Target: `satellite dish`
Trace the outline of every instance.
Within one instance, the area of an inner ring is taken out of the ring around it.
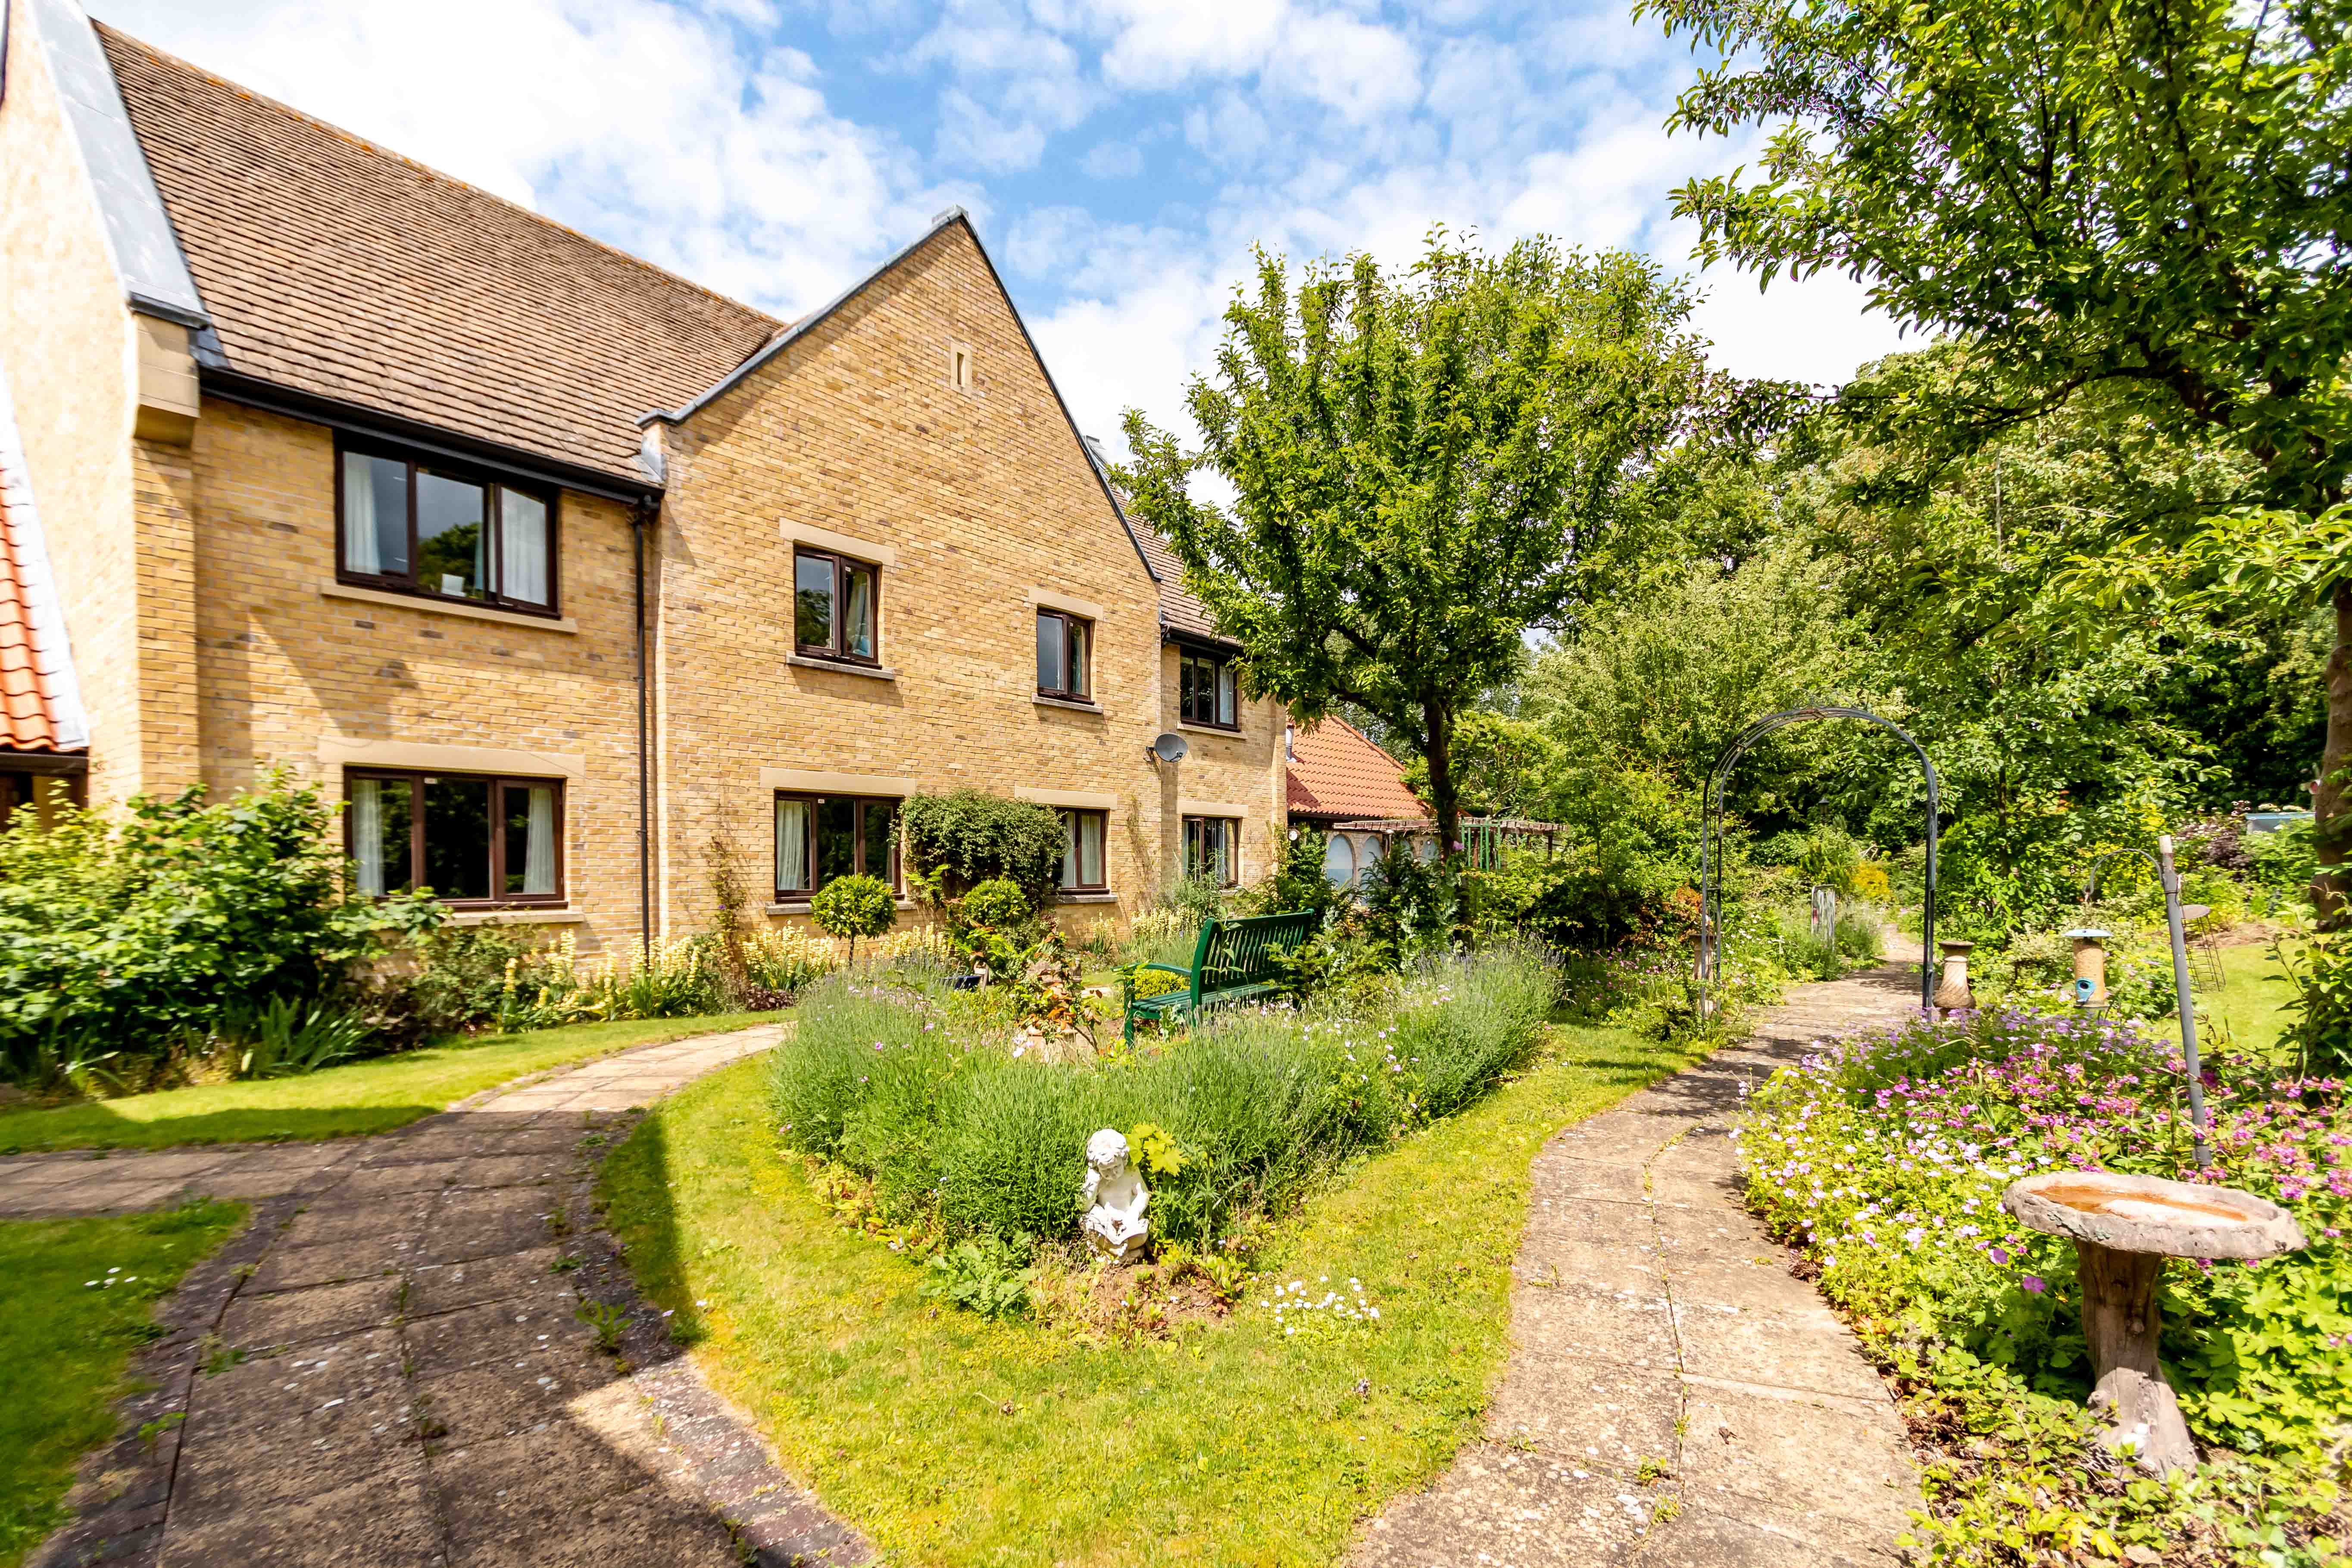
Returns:
[[[1171,763],[1181,762],[1189,754],[1189,744],[1181,735],[1172,732],[1161,732],[1150,743],[1149,751],[1158,762]]]

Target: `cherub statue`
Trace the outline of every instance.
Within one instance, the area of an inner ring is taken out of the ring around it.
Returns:
[[[1091,1250],[1122,1264],[1139,1257],[1147,1242],[1148,1226],[1143,1216],[1150,1194],[1130,1163],[1126,1138],[1115,1129],[1103,1129],[1091,1135],[1087,1145],[1087,1169],[1079,1193],[1079,1204],[1085,1211],[1080,1228]]]

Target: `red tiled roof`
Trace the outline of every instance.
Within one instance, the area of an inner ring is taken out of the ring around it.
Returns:
[[[29,481],[15,457],[17,444],[13,427],[0,428],[0,751],[53,752],[61,750],[57,697],[44,675],[36,637],[26,550],[31,522]],[[12,418],[4,395],[0,395],[0,422]]]
[[[639,481],[637,416],[685,403],[729,374],[782,327],[775,319],[99,26],[96,29],[232,373]]]
[[[1294,816],[1339,820],[1422,818],[1427,810],[1404,784],[1402,768],[1363,733],[1342,720],[1331,719],[1295,731],[1286,769],[1288,810]]]

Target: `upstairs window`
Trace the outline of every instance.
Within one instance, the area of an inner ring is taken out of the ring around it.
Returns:
[[[1090,667],[1092,623],[1082,617],[1057,610],[1039,610],[1036,616],[1036,679],[1038,695],[1076,701],[1091,701]]]
[[[795,551],[794,624],[796,650],[805,656],[868,664],[878,663],[877,628],[878,571],[874,565],[830,552],[802,547]]]
[[[778,795],[775,801],[775,868],[777,902],[806,902],[824,884],[838,877],[861,874],[876,877],[898,889],[899,879],[895,827],[899,801],[888,798]]]
[[[1180,655],[1180,716],[1184,722],[1230,729],[1238,729],[1237,667],[1232,659],[1185,649]]]
[[[1059,875],[1059,890],[1069,893],[1107,891],[1105,856],[1107,813],[1099,810],[1065,809],[1060,812],[1065,830],[1065,850]]]
[[[552,492],[517,487],[483,475],[371,451],[346,449],[339,453],[338,574],[344,581],[427,596],[456,599],[551,616],[555,613],[555,541]]]
[[[360,893],[375,896],[423,887],[454,905],[545,904],[562,902],[562,780],[352,770],[345,774],[347,841]]]

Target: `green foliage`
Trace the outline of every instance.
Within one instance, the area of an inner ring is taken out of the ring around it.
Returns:
[[[2299,958],[2282,942],[2273,944],[2273,953],[2295,987],[2289,1004],[2288,1039],[2294,1045],[2305,1073],[2352,1078],[2352,937],[2331,932],[2316,935],[2303,949]]]
[[[895,895],[890,886],[880,879],[863,875],[835,877],[820,888],[810,902],[813,922],[831,935],[849,939],[854,958],[856,939],[878,937],[896,924]]]
[[[213,803],[199,787],[169,800],[134,799],[119,819],[67,807],[45,828],[33,812],[18,812],[0,837],[0,1079],[40,1074],[44,1064],[108,1053],[131,1061],[162,1058],[188,1037],[202,1038],[225,1018],[247,1016],[281,997],[314,1005],[341,991],[392,931],[427,930],[439,920],[439,906],[410,896],[379,901],[349,894],[330,834],[333,815],[314,788],[274,776],[251,793]]]
[[[1034,914],[1034,903],[1015,882],[1001,877],[985,880],[973,887],[961,901],[960,913],[964,921],[974,925],[1003,930],[1018,928]]]
[[[361,1055],[371,1040],[366,1024],[351,1014],[323,1005],[305,1006],[289,996],[278,996],[247,1016],[225,1021],[222,1033],[232,1043],[234,1076],[240,1079],[292,1077],[312,1072]]]
[[[1540,817],[1564,758],[1564,748],[1550,731],[1528,719],[1473,708],[1459,712],[1449,754],[1462,811],[1472,816],[1513,818]],[[1415,752],[1404,763],[1403,776],[1406,787],[1425,800],[1429,793],[1428,759]]]
[[[1026,1316],[1030,1305],[1029,1286],[1035,1271],[1028,1266],[1035,1238],[1024,1232],[1007,1238],[989,1232],[963,1239],[932,1256],[926,1264],[928,1279],[920,1288],[922,1295],[938,1298],[991,1321]]]
[[[1494,257],[1455,245],[1440,230],[1410,270],[1385,273],[1370,256],[1309,264],[1296,284],[1283,259],[1260,252],[1256,291],[1232,303],[1216,378],[1194,377],[1185,401],[1203,443],[1192,453],[1130,409],[1125,426],[1136,464],[1123,475],[1137,510],[1170,540],[1222,632],[1244,646],[1246,689],[1282,699],[1306,722],[1353,703],[1426,761],[1433,812],[1444,842],[1459,837],[1452,755],[1456,717],[1478,691],[1515,676],[1525,628],[1559,624],[1599,597],[1617,550],[1685,480],[1695,432],[1721,429],[1730,390],[1706,371],[1703,344],[1686,330],[1692,294],[1636,255],[1568,251],[1537,237]],[[1238,493],[1231,510],[1196,498],[1188,481],[1206,468]]]
[[[2316,867],[2316,847],[2312,823],[2298,823],[2271,833],[2249,835],[2243,842],[2252,881],[2277,898],[2306,899]]]
[[[1154,1236],[1202,1247],[1232,1233],[1246,1215],[1280,1211],[1336,1163],[1428,1119],[1458,1112],[1530,1057],[1556,994],[1556,973],[1539,956],[1502,949],[1438,965],[1428,977],[1360,1005],[1345,997],[1297,1011],[1221,1012],[1150,1054],[1071,1068],[1020,1057],[975,996],[831,981],[804,1000],[797,1038],[771,1065],[771,1105],[785,1142],[872,1181],[880,1212],[902,1221],[934,1213],[950,1236],[1033,1234],[1050,1241],[1074,1235],[1086,1138],[1102,1126],[1136,1128],[1131,1142],[1152,1182]]]
[[[1322,918],[1339,900],[1339,894],[1323,873],[1327,837],[1321,830],[1307,826],[1290,827],[1286,837],[1277,836],[1278,858],[1273,871],[1234,900],[1240,914],[1309,912]]]
[[[1018,885],[1033,907],[1043,907],[1051,898],[1065,846],[1065,831],[1057,813],[1044,805],[964,789],[943,795],[919,795],[908,798],[900,812],[900,837],[911,885],[936,902],[952,898],[985,880],[1002,878]]]

